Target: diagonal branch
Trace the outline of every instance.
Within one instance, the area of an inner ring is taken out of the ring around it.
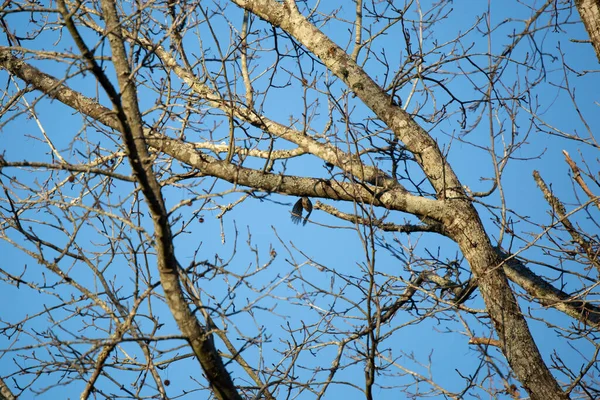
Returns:
[[[586,240],[568,218],[566,209],[560,200],[555,196],[553,194],[544,181],[538,171],[534,170],[533,175],[535,181],[542,192],[546,200],[560,219],[560,222],[565,228],[575,243],[579,244],[586,254],[591,264],[600,272],[600,261],[598,258],[598,253],[597,244],[593,244]]]
[[[158,266],[162,285],[168,305],[183,335],[188,340],[204,371],[218,399],[241,399],[228,372],[227,372],[210,336],[192,313],[185,299],[179,280],[172,236],[170,229],[167,211],[162,197],[160,185],[152,170],[152,160],[145,141],[141,115],[138,106],[137,89],[128,63],[115,2],[111,0],[103,0],[101,4],[107,26],[108,36],[120,90],[119,98],[105,74],[92,62],[92,71],[107,92],[115,108],[116,122],[123,139],[134,175],[140,186],[149,208],[154,225]],[[87,60],[91,59],[91,55],[71,23],[71,32]],[[62,2],[63,14],[66,20],[71,21]],[[89,397],[90,384],[82,396]]]
[[[206,154],[198,152],[195,145],[187,143],[148,131],[145,131],[146,139],[150,146],[198,169],[201,174],[214,176],[232,183],[250,187],[260,190],[296,196],[318,197],[350,201],[359,200],[382,207],[437,219],[442,218],[444,205],[438,201],[413,195],[400,188],[386,190],[376,187],[319,179],[273,174],[234,165],[216,159]],[[0,47],[0,66],[17,76],[43,93],[109,127],[118,131],[122,129],[115,114],[95,101],[71,89],[62,82],[12,55],[10,49]]]
[[[440,220],[452,239],[456,241],[471,267],[502,345],[502,350],[510,366],[533,399],[563,399],[567,397],[549,370],[542,357],[502,269],[494,268],[503,262],[496,253],[474,206],[466,197],[460,181],[441,152],[435,140],[400,107],[389,96],[347,53],[302,15],[297,8],[271,0],[230,0],[240,7],[253,13],[271,24],[284,30],[320,59],[326,67],[347,85],[378,118],[386,124],[413,155],[440,199],[448,205],[446,215]]]
[[[589,326],[600,328],[600,308],[594,305],[590,302],[574,299],[574,297],[556,288],[547,282],[541,277],[534,273],[519,260],[507,254],[501,250],[498,250],[500,255],[505,259],[503,267],[504,271],[509,279],[521,287],[532,297],[545,306],[554,308]]]

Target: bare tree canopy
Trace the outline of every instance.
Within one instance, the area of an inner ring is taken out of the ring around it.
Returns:
[[[596,0],[474,2],[269,0],[157,1],[54,1],[5,1],[1,9],[0,230],[0,399],[32,398],[183,399],[467,398],[600,399],[600,236],[599,109],[600,3]]]

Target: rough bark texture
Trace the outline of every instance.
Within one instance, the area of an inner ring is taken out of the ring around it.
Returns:
[[[446,226],[452,237],[459,245],[477,280],[478,286],[497,333],[501,348],[509,364],[524,387],[533,399],[562,399],[569,398],[563,392],[545,364],[532,337],[527,324],[508,282],[502,267],[503,260],[494,250],[472,205],[462,201],[453,206],[453,214]]]
[[[5,383],[4,380],[0,379],[0,400],[15,400],[16,398]]]
[[[556,288],[534,273],[520,262],[512,258],[505,254],[501,254],[503,260],[505,260],[503,264],[504,271],[507,277],[526,291],[531,296],[545,306],[554,308],[580,321],[587,326],[600,327],[600,308],[589,302],[580,300],[576,300],[570,295]]]
[[[515,374],[533,399],[562,399],[567,398],[544,362],[534,341],[501,266],[501,261],[485,232],[474,206],[464,198],[463,187],[440,151],[434,139],[403,110],[394,104],[391,98],[338,46],[302,16],[291,1],[281,4],[271,0],[233,0],[240,6],[288,32],[314,54],[360,98],[395,134],[414,155],[438,195],[438,199],[445,204],[447,213],[441,222],[460,247],[479,283],[479,287],[502,346],[502,350]]]
[[[576,6],[595,50],[597,57],[600,63],[600,0],[575,0]]]

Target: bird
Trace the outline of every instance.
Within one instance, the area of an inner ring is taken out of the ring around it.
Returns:
[[[312,203],[309,198],[304,196],[297,201],[294,205],[292,209],[292,213],[291,218],[294,224],[298,224],[302,219],[303,208],[307,213],[303,222],[305,226],[311,213],[313,208]]]

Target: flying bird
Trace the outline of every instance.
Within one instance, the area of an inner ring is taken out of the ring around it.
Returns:
[[[300,223],[302,219],[303,209],[307,212],[306,216],[304,218],[303,225],[307,225],[306,224],[311,213],[313,208],[312,203],[308,197],[302,197],[294,204],[291,217],[292,221],[296,224]]]

